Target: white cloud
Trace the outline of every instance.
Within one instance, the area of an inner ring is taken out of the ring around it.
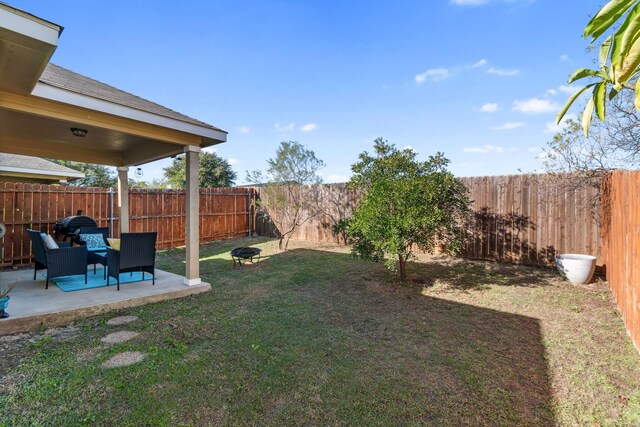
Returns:
[[[485,145],[481,147],[467,147],[463,148],[463,152],[476,153],[486,154],[489,153],[501,153],[505,151],[506,150],[502,147],[490,145]]]
[[[529,147],[527,151],[530,152],[534,153],[538,153],[542,151],[542,148],[538,147]]]
[[[417,84],[422,84],[429,80],[434,81],[439,81],[448,78],[450,74],[448,68],[432,68],[434,69],[429,69],[423,73],[415,75],[415,80]]]
[[[491,129],[494,130],[510,130],[515,129],[521,127],[522,127],[526,124],[523,122],[507,122],[501,125],[492,127]]]
[[[406,150],[415,151],[413,147],[410,145],[406,145],[408,146],[403,147],[403,150]]]
[[[473,69],[485,66],[488,62],[486,59],[480,59],[479,61],[472,65],[471,66],[470,68]]]
[[[566,62],[570,60],[568,59],[570,59],[568,55],[564,54],[560,56],[559,59],[562,62]]]
[[[480,112],[491,113],[495,112],[499,110],[498,104],[496,103],[487,103],[483,105],[482,105],[479,110]]]
[[[490,67],[487,71],[487,73],[496,75],[504,77],[510,77],[519,74],[519,70],[517,69],[501,69],[494,67]]]
[[[290,123],[287,125],[280,125],[280,123],[275,123],[275,127],[276,131],[281,132],[289,132],[294,130],[295,129],[295,125],[294,123]]]
[[[238,163],[238,159],[234,158],[228,158],[227,161],[230,165],[233,165]]]
[[[555,89],[550,89],[546,91],[546,94],[553,96],[557,95],[558,91]]]
[[[242,134],[248,134],[250,132],[250,128],[246,126],[242,126],[238,128],[238,132]]]
[[[512,110],[527,114],[538,114],[545,113],[556,112],[560,110],[560,106],[554,103],[547,99],[534,98],[522,101],[518,100],[514,101]]]
[[[306,132],[310,132],[315,130],[318,128],[317,124],[313,123],[307,123],[309,124],[302,125],[300,128],[301,131]]]
[[[544,133],[553,134],[561,132],[567,126],[567,121],[571,119],[575,120],[578,117],[574,114],[566,114],[563,118],[559,125],[554,121],[545,123]]]
[[[350,179],[345,176],[340,175],[336,174],[330,174],[325,181],[329,183],[341,183],[349,181],[349,180]]]
[[[559,91],[566,94],[571,95],[575,94],[580,88],[575,86],[569,85],[562,85],[558,88],[558,92]]]
[[[212,153],[216,153],[216,148],[212,147],[205,147],[207,148],[203,148],[202,151]]]

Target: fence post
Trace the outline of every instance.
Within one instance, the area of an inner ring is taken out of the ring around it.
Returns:
[[[247,200],[248,214],[247,212],[248,218],[248,238],[252,238],[251,228],[252,230],[251,217],[251,195],[252,191],[249,187],[247,194]]]
[[[113,238],[114,237],[113,233],[114,225],[114,192],[112,187],[110,187],[109,190],[110,207],[109,210],[109,229],[110,237]]]

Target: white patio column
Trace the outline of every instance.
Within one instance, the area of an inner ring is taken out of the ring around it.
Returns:
[[[184,281],[184,285],[191,286],[196,285],[201,283],[199,271],[199,159],[200,147],[194,146],[186,146],[184,150],[186,154],[186,254],[186,273]]]
[[[129,197],[128,174],[129,167],[125,166],[117,167],[118,177],[118,198],[117,202],[118,206],[119,214],[120,233],[125,233],[129,232]]]

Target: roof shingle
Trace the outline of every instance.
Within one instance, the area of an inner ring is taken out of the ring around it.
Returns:
[[[142,98],[56,65],[49,63],[40,78],[40,82],[52,86],[83,95],[143,111],[153,114],[220,131],[221,129]]]

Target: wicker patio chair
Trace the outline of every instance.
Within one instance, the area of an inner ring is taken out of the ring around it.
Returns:
[[[86,285],[87,281],[87,248],[81,246],[71,247],[71,243],[62,242],[57,244],[61,247],[54,249],[49,249],[45,247],[41,233],[37,231],[28,229],[27,231],[32,244],[32,251],[35,259],[34,274],[34,280],[36,280],[38,270],[47,269],[45,289],[48,289],[49,280],[57,277],[75,275],[84,275]]]
[[[107,246],[107,256],[108,270],[107,285],[108,287],[111,276],[117,280],[117,290],[119,290],[120,282],[120,273],[141,271],[143,279],[145,271],[152,275],[152,284],[155,285],[155,263],[157,232],[146,232],[142,233],[122,233],[120,237],[120,250],[117,251]]]

